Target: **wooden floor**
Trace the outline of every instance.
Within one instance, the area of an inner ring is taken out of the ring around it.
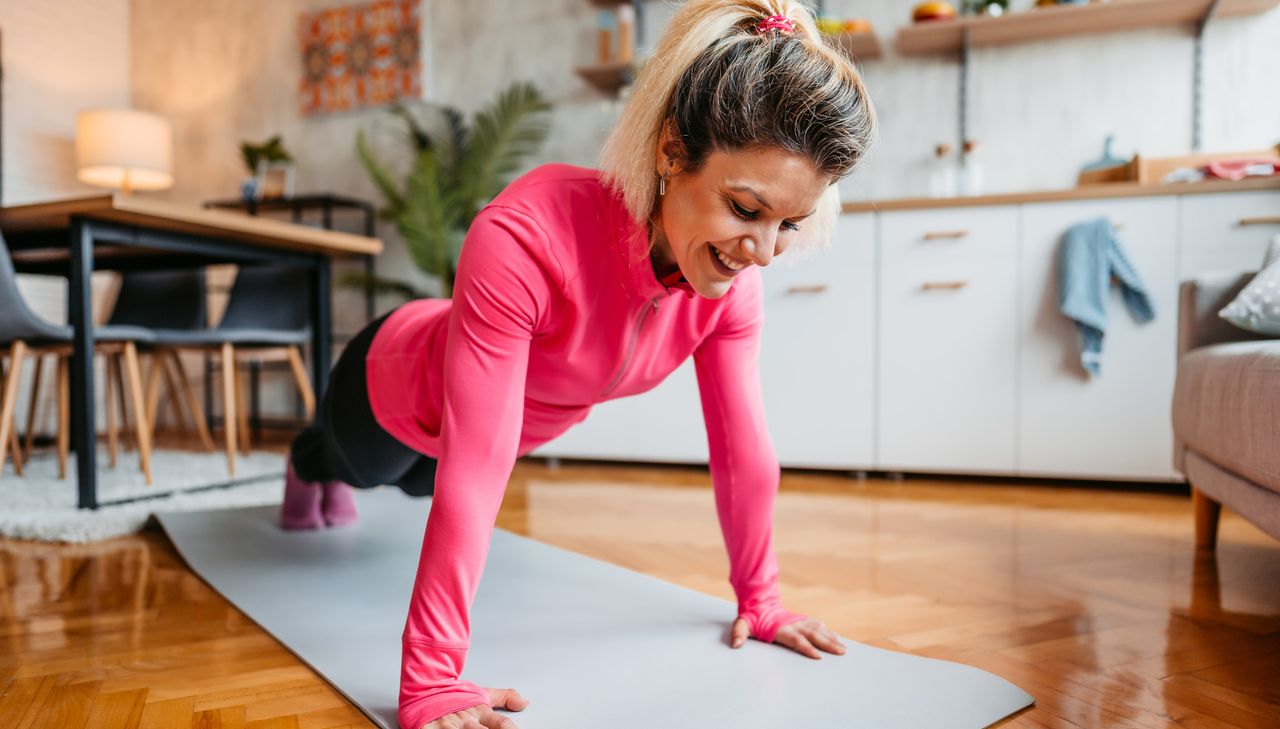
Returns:
[[[1194,553],[1190,499],[1184,495],[1030,485],[909,479],[902,483],[807,474],[785,475],[776,510],[776,538],[787,605],[824,620],[849,640],[982,666],[1033,693],[1038,705],[1003,723],[1001,727],[1176,727],[1194,729],[1280,727],[1280,544],[1232,514],[1225,514],[1217,556]],[[105,727],[371,727],[373,723],[185,568],[161,533],[146,533],[80,547],[0,540],[0,727],[7,729]],[[698,470],[566,466],[555,470],[533,463],[519,465],[499,517],[500,527],[725,598],[732,598],[708,478]]]

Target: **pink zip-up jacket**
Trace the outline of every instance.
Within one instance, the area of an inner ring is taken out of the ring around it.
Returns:
[[[807,617],[782,607],[772,543],[772,512],[780,472],[766,428],[757,364],[763,315],[760,270],[753,265],[738,275],[727,294],[716,301],[699,296],[684,281],[669,288],[658,281],[649,258],[647,225],[630,220],[621,198],[604,185],[597,170],[550,163],[519,177],[478,214],[464,242],[452,300],[420,300],[401,306],[380,326],[367,357],[367,382],[373,413],[381,426],[403,443],[438,460],[436,484],[403,636],[399,720],[404,729],[415,729],[442,716],[490,701],[486,690],[461,678],[470,636],[469,611],[480,580],[500,503],[515,460],[582,421],[596,403],[651,390],[690,356],[694,358],[710,453],[710,467],[718,516],[731,565],[729,579],[753,637],[770,643],[783,625]]]

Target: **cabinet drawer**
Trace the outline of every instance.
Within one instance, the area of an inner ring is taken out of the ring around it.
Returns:
[[[883,269],[889,271],[908,269],[924,274],[944,273],[959,265],[984,265],[993,259],[1002,259],[1010,255],[1017,235],[1018,209],[1012,206],[995,206],[981,208],[891,212],[882,214],[881,237]]]
[[[1274,191],[1247,192],[1179,196],[1181,253],[1178,273],[1182,281],[1209,271],[1220,270],[1256,270],[1260,268],[1269,240],[1280,231],[1280,192]]]

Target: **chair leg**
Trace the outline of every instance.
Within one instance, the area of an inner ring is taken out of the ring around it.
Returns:
[[[303,362],[299,347],[287,347],[286,352],[299,390],[303,400],[307,420],[312,421],[315,416],[316,398]]]
[[[179,353],[174,349],[167,352],[172,367],[175,371],[178,379],[181,392],[187,404],[187,409],[191,415],[198,435],[205,450],[211,452],[216,449],[207,426],[204,410],[193,393],[189,379],[180,358]]]
[[[229,343],[222,343],[221,348],[221,363],[223,387],[225,446],[229,476],[235,476],[236,423],[235,363],[234,346]]]
[[[16,414],[14,420],[13,427],[10,428],[9,435],[10,452],[12,453],[14,468],[16,475],[20,477],[24,476],[24,468],[25,466],[22,454],[22,450],[16,426]]]
[[[36,353],[34,357],[35,368],[33,374],[32,388],[24,436],[25,440],[23,452],[23,462],[29,461],[33,450],[35,426],[39,403],[39,397],[43,363],[44,357]]]
[[[150,435],[154,437],[155,425],[157,421],[161,362],[154,356],[146,379],[145,390],[145,410],[147,422],[150,426]]]
[[[1192,495],[1195,517],[1195,530],[1196,546],[1198,550],[1214,551],[1216,546],[1221,505],[1210,498],[1192,485]]]
[[[187,430],[186,420],[182,408],[182,399],[179,395],[177,381],[173,373],[168,359],[156,354],[153,358],[154,363],[160,367],[164,382],[167,396],[169,401],[171,414],[174,419],[175,425],[181,434],[185,434]]]
[[[235,385],[235,404],[237,415],[237,430],[240,449],[247,456],[251,450],[251,435],[249,426],[248,413],[244,398],[245,384],[240,376],[238,365],[233,359],[232,367]]]
[[[69,385],[69,355],[59,355],[57,376],[58,420],[57,447],[59,474],[59,479],[65,479],[67,474],[67,463],[69,448],[70,420]]]
[[[123,352],[116,352],[110,356],[115,360],[114,368],[115,388],[118,398],[119,411],[121,415],[121,430],[120,437],[122,446],[126,451],[134,439],[132,434],[134,430],[130,413],[128,389],[125,385],[123,357]],[[131,447],[137,447],[136,441]]]
[[[113,468],[117,467],[118,435],[118,427],[116,421],[115,393],[114,395],[115,380],[112,375],[112,369],[117,364],[113,355],[109,353],[105,357],[105,389],[104,404],[108,444],[109,467]]]
[[[25,342],[20,340],[13,342],[10,353],[10,364],[7,375],[4,379],[3,399],[0,403],[0,472],[2,474],[7,451],[10,441],[11,430],[14,426],[14,414],[18,387],[18,383],[27,349]],[[14,452],[15,471],[21,475],[20,453]]]
[[[124,352],[125,364],[132,393],[132,398],[136,414],[135,425],[139,448],[141,468],[147,485],[152,485],[150,433],[151,429],[145,414],[141,372],[138,355],[135,343],[127,341],[124,345]]]

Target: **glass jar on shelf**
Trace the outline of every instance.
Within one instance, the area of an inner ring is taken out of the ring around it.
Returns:
[[[944,143],[939,143],[935,148],[929,175],[929,196],[935,198],[955,197],[957,188],[956,175],[951,153],[951,145]]]

